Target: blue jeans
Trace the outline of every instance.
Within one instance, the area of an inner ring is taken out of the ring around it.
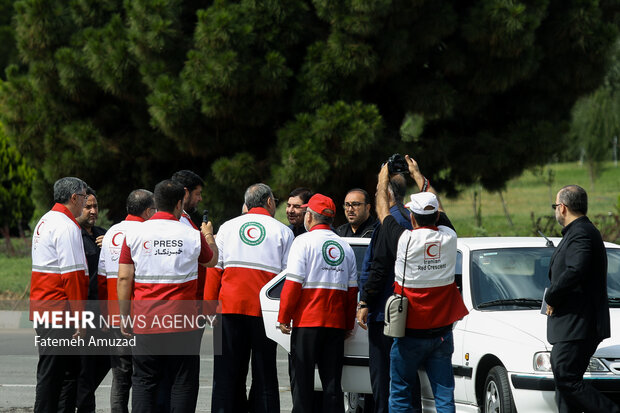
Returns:
[[[426,371],[434,396],[437,413],[455,413],[454,394],[454,388],[455,384],[452,367],[451,357],[454,350],[452,330],[442,336],[433,338],[420,338],[406,337],[394,339],[390,354],[391,363],[390,368],[390,394],[389,401],[390,413],[407,412],[413,411],[412,396],[412,386],[416,384],[418,368],[424,367]]]

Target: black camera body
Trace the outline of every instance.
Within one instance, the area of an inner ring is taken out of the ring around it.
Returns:
[[[408,173],[409,171],[408,165],[404,157],[397,153],[391,156],[387,161],[388,166],[388,170],[390,174]]]

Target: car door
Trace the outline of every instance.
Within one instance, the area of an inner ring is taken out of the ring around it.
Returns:
[[[345,341],[344,362],[342,381],[343,390],[347,392],[364,393],[370,393],[371,389],[368,368],[368,339],[367,332],[355,324],[352,336]],[[277,322],[280,300],[280,295],[284,284],[286,270],[276,276],[261,289],[260,298],[262,313],[267,337],[274,341],[290,353],[290,335],[283,334],[277,327]],[[352,247],[355,252],[359,278],[363,257],[370,239],[366,238],[344,238]]]

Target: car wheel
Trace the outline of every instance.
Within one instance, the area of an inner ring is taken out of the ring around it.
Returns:
[[[356,393],[344,392],[345,404],[345,413],[363,413],[364,409],[360,402],[360,394]]]
[[[483,413],[516,413],[516,409],[514,403],[509,384],[506,369],[501,366],[495,366],[488,372],[484,388],[484,398]]]

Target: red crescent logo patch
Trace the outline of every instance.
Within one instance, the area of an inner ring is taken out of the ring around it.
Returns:
[[[439,242],[429,242],[431,243],[426,243],[425,248],[424,259],[430,260],[435,259],[439,259],[440,257],[441,243]]]
[[[112,238],[111,242],[113,246],[119,246],[118,242],[117,244],[115,240],[115,239],[117,236],[122,234],[122,232],[119,232],[115,234]]]
[[[328,254],[330,257],[331,258],[335,260],[338,257],[332,255],[332,251],[336,249],[335,247],[330,247],[328,250]]]
[[[150,244],[150,241],[145,241],[143,244],[143,248],[148,250],[149,248],[150,250],[150,245],[147,246],[147,244]]]
[[[42,220],[37,228],[36,233],[36,235],[40,235],[40,229],[43,225],[45,222],[45,220]]]
[[[251,239],[255,239],[256,237],[251,235],[251,232],[256,229],[255,227],[251,227],[247,230],[246,235]]]

